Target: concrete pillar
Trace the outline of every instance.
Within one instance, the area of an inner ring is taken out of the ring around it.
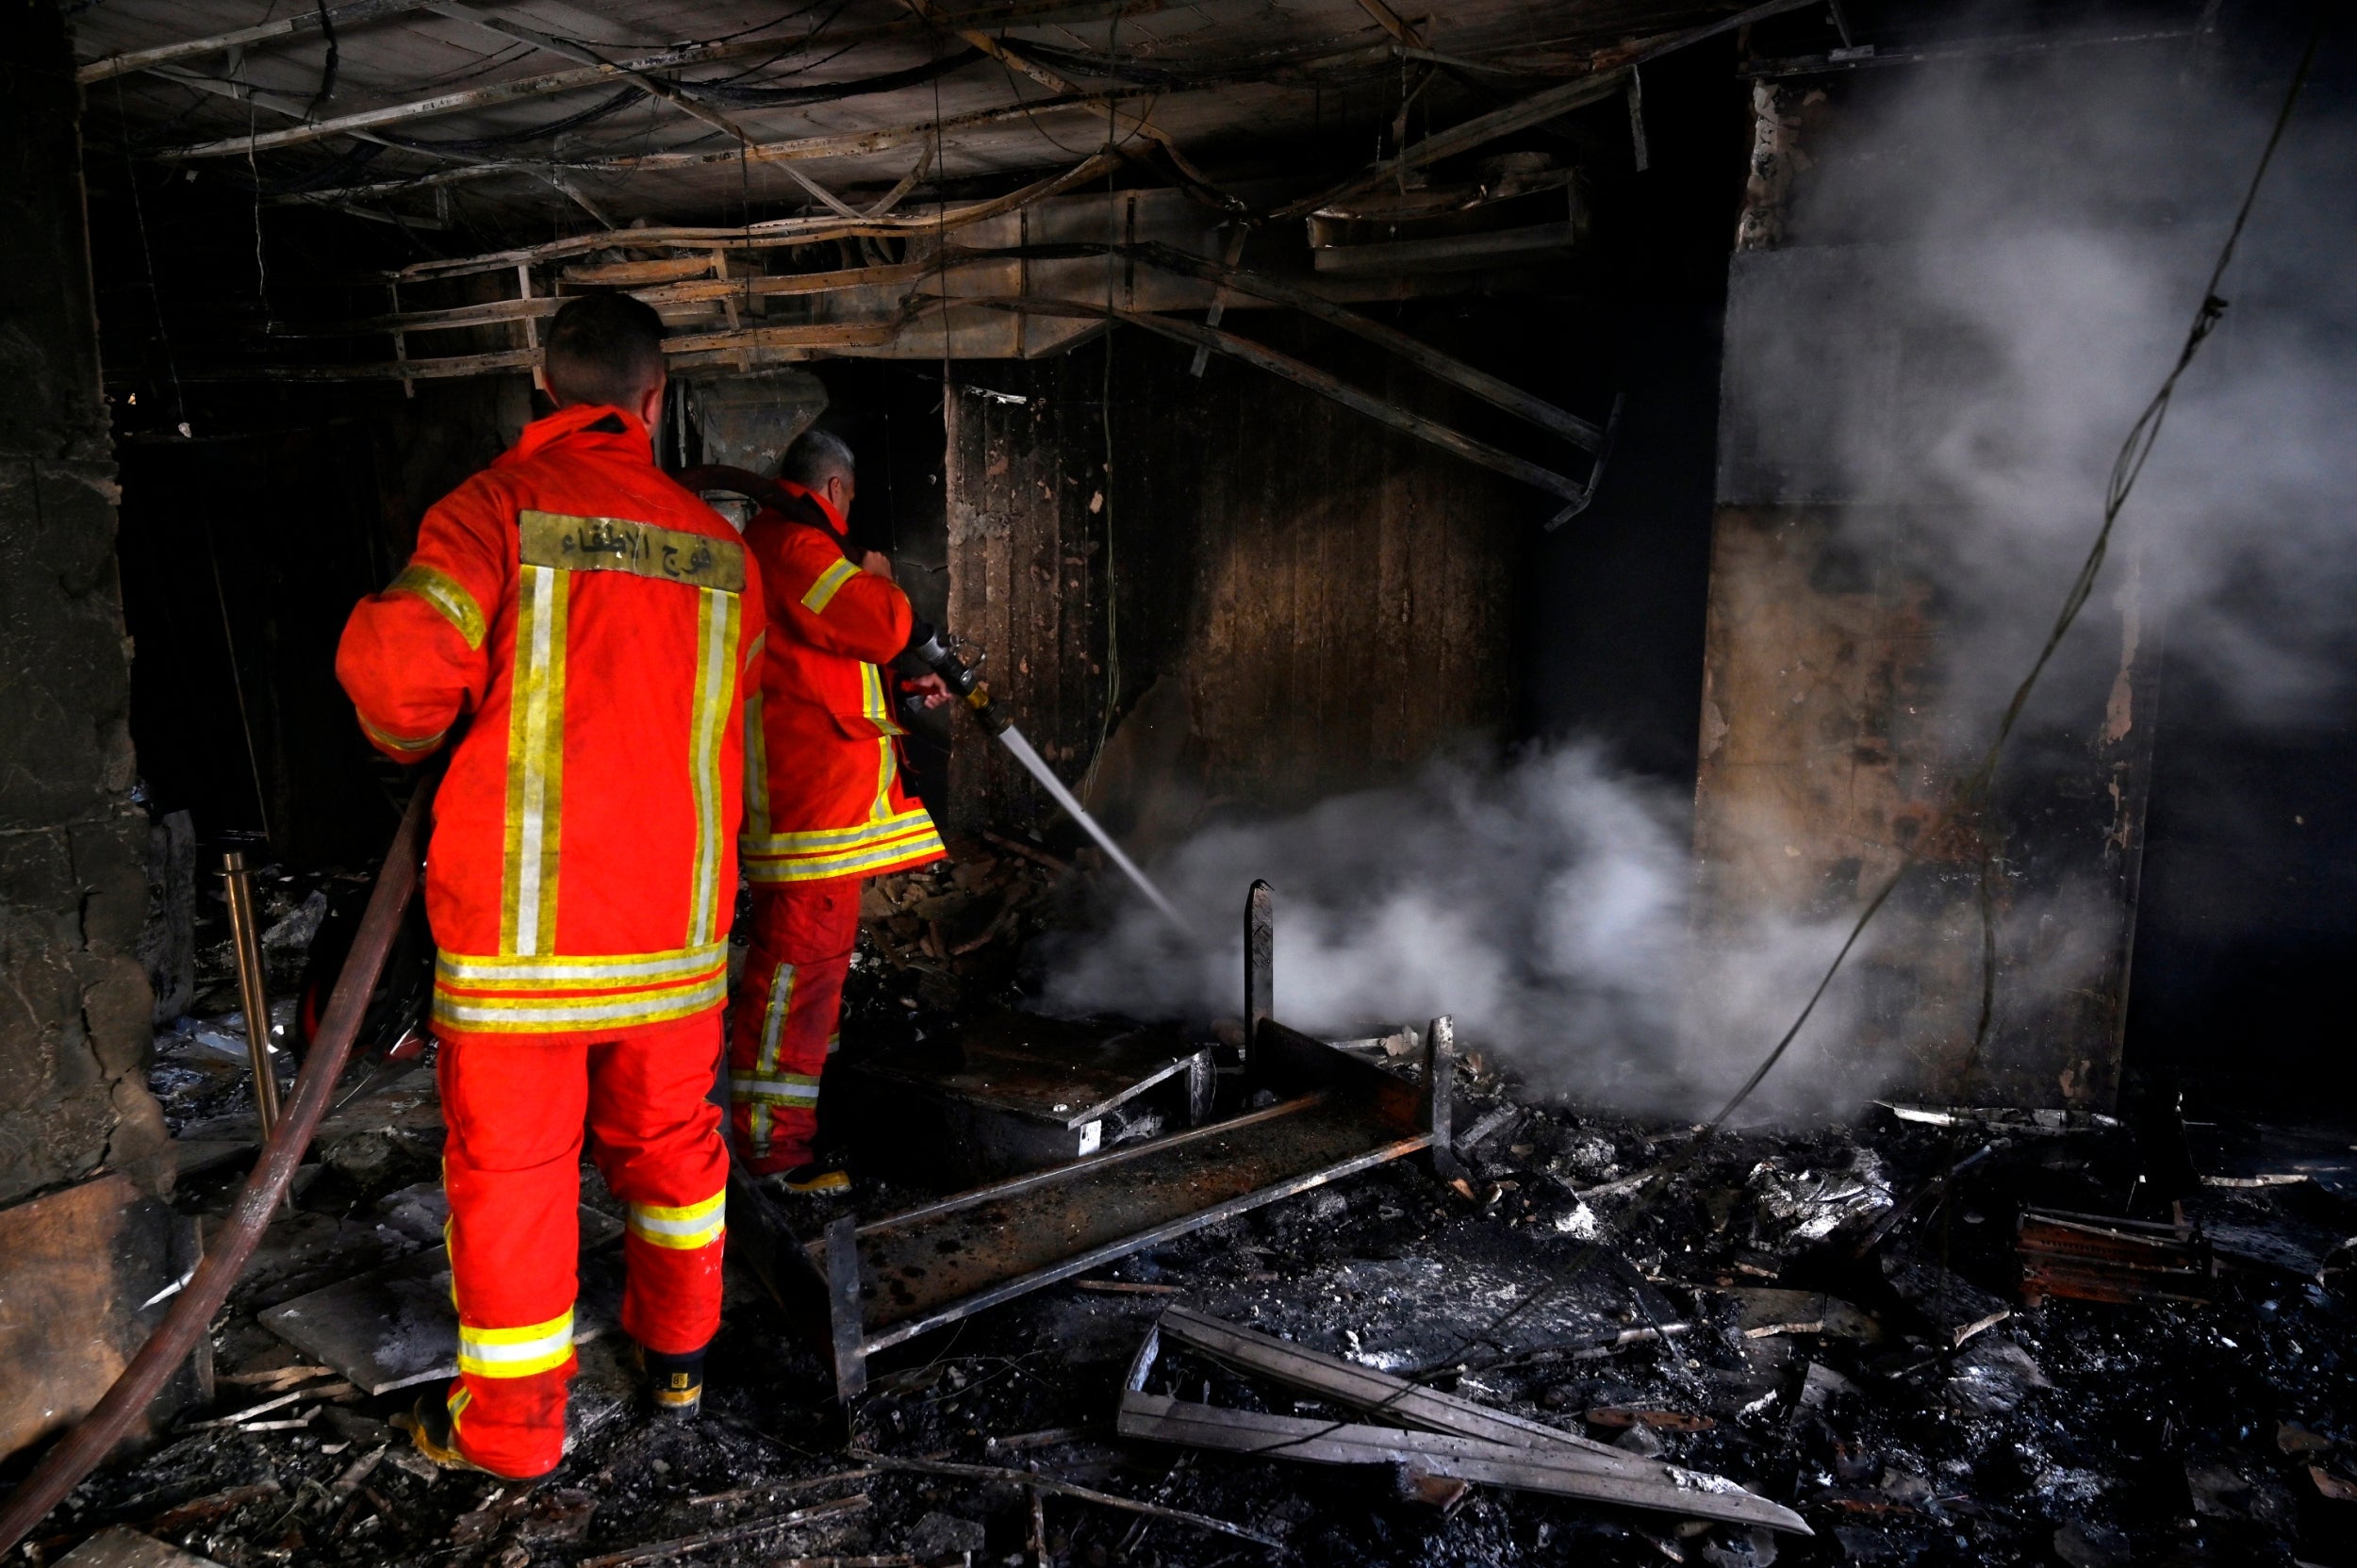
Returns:
[[[102,400],[82,188],[78,91],[66,30],[54,0],[0,8],[0,1204],[107,1166],[152,1184],[166,1167],[168,1139],[143,1076],[150,1042],[150,984],[135,953],[145,911],[147,819],[129,801],[135,768],[128,726],[129,664],[114,552],[117,493],[107,411]]]

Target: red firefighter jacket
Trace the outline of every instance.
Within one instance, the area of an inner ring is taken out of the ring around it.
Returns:
[[[783,487],[796,501],[791,513],[766,507],[750,521],[744,536],[766,584],[768,622],[759,691],[746,710],[746,816],[740,846],[750,882],[774,884],[880,874],[943,859],[943,843],[923,806],[901,788],[895,723],[882,667],[905,648],[914,618],[906,595],[888,579],[862,570],[847,554],[843,521],[821,498],[789,482]]]
[[[410,563],[387,589],[356,606],[340,642],[336,668],[371,741],[396,760],[417,761],[437,749],[462,716],[471,714],[437,798],[425,883],[438,951],[433,1016],[443,1033],[617,1035],[717,1009],[724,998],[741,800],[741,710],[764,622],[759,578],[731,525],[654,467],[646,428],[618,408],[575,405],[527,426],[516,446],[427,513]]]

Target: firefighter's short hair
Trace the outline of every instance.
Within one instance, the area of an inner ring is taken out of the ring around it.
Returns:
[[[830,476],[839,475],[849,481],[855,475],[855,461],[850,448],[838,435],[815,427],[804,432],[792,442],[782,458],[778,476],[810,490],[821,489]]]
[[[622,292],[586,293],[569,301],[554,315],[546,337],[544,370],[551,393],[560,404],[608,404],[629,408],[665,375],[661,321],[654,308]]]

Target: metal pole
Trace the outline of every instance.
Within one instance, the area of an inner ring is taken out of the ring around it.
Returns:
[[[1273,887],[1264,880],[1256,880],[1249,890],[1245,916],[1244,972],[1244,1065],[1248,1071],[1254,1061],[1261,1024],[1273,1016]]]
[[[279,1117],[278,1088],[270,1057],[270,1015],[259,940],[254,910],[250,872],[240,850],[224,852],[223,867],[232,941],[255,1082],[254,1095],[262,1137],[267,1140]]]

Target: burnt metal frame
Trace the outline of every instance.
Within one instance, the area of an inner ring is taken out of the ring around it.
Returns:
[[[1380,1164],[1428,1149],[1443,1180],[1456,1173],[1449,1116],[1455,1060],[1452,1025],[1445,1016],[1430,1022],[1420,1086],[1292,1029],[1258,1011],[1273,997],[1273,891],[1260,881],[1246,900],[1247,1007],[1258,1015],[1247,1043],[1246,1076],[1294,1095],[1277,1105],[959,1194],[863,1226],[850,1214],[832,1220],[816,1244],[799,1244],[784,1217],[745,1169],[733,1163],[729,1196],[733,1230],[742,1225],[743,1257],[780,1304],[798,1316],[831,1353],[838,1396],[847,1407],[866,1390],[866,1360],[876,1352],[1101,1264]],[[1407,1134],[1371,1144],[1365,1150],[1014,1277],[872,1334],[866,1329],[858,1246],[860,1237],[1089,1177],[1107,1168],[1303,1112],[1338,1098],[1362,1103],[1373,1121]]]

